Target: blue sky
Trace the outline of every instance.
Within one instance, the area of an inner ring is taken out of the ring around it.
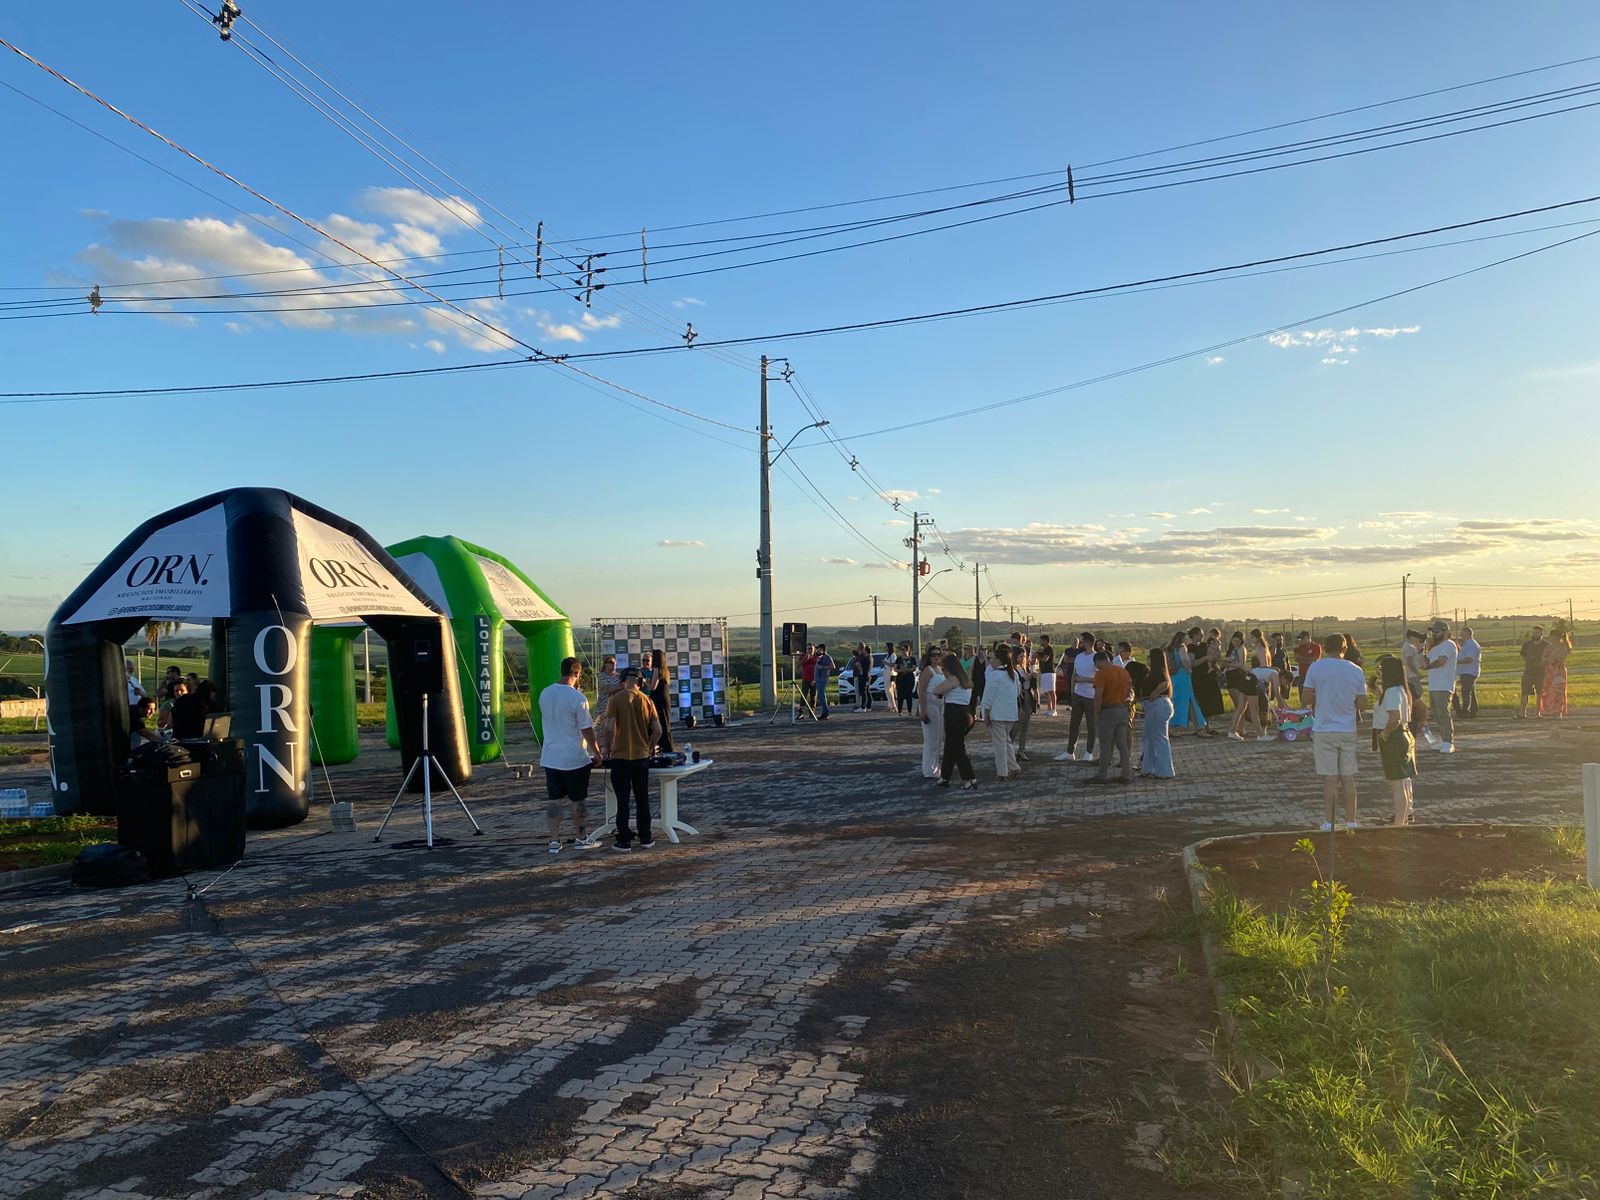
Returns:
[[[1600,12],[1583,5],[1458,6],[1301,6],[846,5],[564,8],[395,3],[372,9],[256,0],[246,11],[470,187],[474,229],[419,193],[175,1],[26,7],[7,13],[2,35],[303,215],[381,256],[482,250],[544,220],[549,237],[624,251],[597,236],[1081,165],[1600,52]],[[783,355],[875,482],[931,513],[963,562],[981,554],[1006,604],[1063,621],[1083,610],[1183,616],[1211,597],[1262,597],[1230,611],[1374,613],[1398,608],[1398,592],[1359,591],[1412,572],[1439,579],[1446,607],[1532,609],[1600,585],[1593,471],[1597,238],[1264,340],[991,413],[875,437],[872,430],[1034,392],[1291,322],[1582,232],[1598,224],[1272,275],[900,329],[742,347],[736,364],[700,352],[593,364],[595,375],[745,430],[756,422],[755,354]],[[452,532],[511,556],[576,617],[641,613],[754,617],[757,472],[753,437],[666,413],[542,365],[409,381],[152,401],[115,399],[9,407],[11,520],[0,534],[0,627],[34,627],[131,526],[166,507],[228,485],[280,485],[360,522],[383,541]],[[1373,238],[1596,194],[1597,108],[1459,138],[1227,181],[1107,198],[807,260],[613,289],[589,309],[556,292],[479,305],[479,315],[543,350],[580,352],[667,343],[691,320],[704,338],[745,337],[1052,293]],[[5,288],[83,287],[321,263],[303,247],[0,88],[14,182],[0,199]],[[504,356],[456,319],[407,306],[382,313],[80,316],[0,322],[1,391],[131,387],[397,370]],[[803,435],[790,456],[858,532],[847,530],[782,470],[774,482],[777,605],[817,621],[862,617],[874,592],[905,614],[904,521],[835,450]],[[1600,80],[1600,61],[1186,152],[1175,158],[1269,145]],[[250,213],[268,209],[8,53],[0,78]],[[888,214],[926,201],[910,200],[651,236],[654,245]],[[781,382],[772,388],[773,426],[784,439],[811,420]],[[1600,204],[1491,230],[1600,219]],[[304,275],[230,281],[228,290],[306,285]],[[970,605],[972,585],[950,574],[932,586]],[[992,194],[998,187],[925,198],[946,203]],[[79,293],[0,292],[6,303]]]

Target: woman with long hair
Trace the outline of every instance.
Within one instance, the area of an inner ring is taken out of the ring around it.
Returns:
[[[671,734],[670,691],[671,681],[664,651],[658,647],[650,651],[650,679],[649,696],[656,709],[661,729],[659,748],[660,753],[671,753],[674,749]]]
[[[939,680],[931,689],[943,706],[943,744],[938,786],[949,786],[953,773],[959,772],[962,782],[962,790],[974,790],[977,786],[975,772],[966,748],[966,736],[973,723],[971,681],[956,654],[948,653],[941,660]]]
[[[1243,730],[1254,713],[1256,695],[1258,691],[1254,677],[1249,672],[1244,632],[1235,630],[1230,636],[1225,658],[1224,682],[1234,709],[1234,715],[1227,736],[1230,740],[1245,741]]]
[[[1141,777],[1171,779],[1175,775],[1169,729],[1174,710],[1172,680],[1167,653],[1158,646],[1149,651],[1149,667],[1141,694],[1143,699],[1144,715],[1141,754]]]
[[[1211,727],[1210,722],[1224,715],[1226,710],[1221,684],[1221,674],[1223,669],[1221,635],[1220,630],[1213,628],[1207,636],[1198,626],[1189,630],[1188,645],[1191,661],[1192,687],[1196,702],[1203,719],[1199,731],[1207,736],[1218,736]]]
[[[1385,653],[1378,660],[1378,688],[1381,694],[1373,713],[1373,735],[1379,750],[1385,778],[1391,783],[1394,806],[1393,824],[1399,826],[1410,823],[1413,805],[1413,780],[1417,773],[1414,737],[1410,728],[1412,700],[1401,659]]]
[[[1184,635],[1180,629],[1170,640],[1166,651],[1174,710],[1170,723],[1173,728],[1188,729],[1192,718],[1198,736],[1205,732],[1206,718],[1196,699],[1191,677],[1192,659]]]
[[[1248,644],[1252,663],[1251,672],[1257,684],[1259,710],[1258,715],[1261,731],[1257,740],[1264,741],[1275,740],[1275,710],[1282,702],[1279,689],[1280,679],[1278,670],[1273,664],[1272,651],[1261,629],[1256,627],[1250,631]]]
[[[1010,648],[1002,642],[996,645],[992,665],[985,682],[980,708],[988,726],[994,751],[997,780],[1004,781],[1021,776],[1010,735],[1018,718],[1021,695],[1021,680],[1012,662]]]
[[[934,690],[943,680],[940,654],[931,648],[925,652],[919,674],[915,677],[918,711],[922,732],[922,751],[921,770],[924,778],[935,779],[940,777],[944,735],[944,717],[945,701],[942,694],[936,694]]]
[[[1345,660],[1355,663],[1359,667],[1364,667],[1364,656],[1357,643],[1353,633],[1345,633],[1346,645],[1345,650],[1342,656]]]
[[[895,675],[895,694],[891,708],[898,712],[909,714],[920,710],[920,705],[915,705],[914,684],[920,669],[911,643],[902,643],[898,655],[890,655],[886,660],[886,672],[892,663]],[[925,653],[922,667],[926,667],[929,656]]]
[[[1544,656],[1544,673],[1540,691],[1538,713],[1541,718],[1563,718],[1567,711],[1567,662],[1572,649],[1571,632],[1559,627],[1549,637]]]

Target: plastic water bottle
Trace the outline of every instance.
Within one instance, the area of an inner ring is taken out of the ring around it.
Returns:
[[[8,788],[0,789],[0,801],[26,801],[27,797],[27,791],[23,788]]]

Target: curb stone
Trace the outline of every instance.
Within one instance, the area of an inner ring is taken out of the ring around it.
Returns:
[[[0,873],[0,893],[25,886],[32,883],[70,878],[73,863],[67,862]]]

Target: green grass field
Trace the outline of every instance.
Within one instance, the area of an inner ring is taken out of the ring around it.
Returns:
[[[1600,1051],[1595,1040],[1595,996],[1600,990],[1600,896],[1577,884],[1507,878],[1474,885],[1464,896],[1425,902],[1365,903],[1357,894],[1336,937],[1337,956],[1326,970],[1327,911],[1307,903],[1283,915],[1266,914],[1223,893],[1212,912],[1213,927],[1231,954],[1222,962],[1243,1047],[1277,1069],[1251,1083],[1235,1077],[1232,1101],[1196,1119],[1164,1153],[1174,1179],[1210,1193],[1268,1199],[1284,1196],[1393,1200],[1398,1197],[1589,1197],[1600,1194]],[[1569,831],[1564,851],[1581,859],[1582,831]]]

